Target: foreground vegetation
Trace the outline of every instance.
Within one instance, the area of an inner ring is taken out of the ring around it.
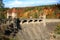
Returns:
[[[56,34],[60,34],[60,25],[57,25],[55,31]]]

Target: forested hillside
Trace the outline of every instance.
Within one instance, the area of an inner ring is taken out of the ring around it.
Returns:
[[[18,17],[21,18],[32,18],[30,17],[35,18],[40,18],[38,17],[46,14],[46,17],[49,18],[60,18],[60,12],[59,5],[46,5],[44,6],[39,6],[31,7],[27,7],[15,8],[17,12]],[[12,7],[12,9],[13,9],[13,8]]]

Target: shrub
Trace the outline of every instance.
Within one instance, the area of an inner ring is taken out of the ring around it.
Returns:
[[[56,34],[60,34],[60,25],[56,26],[55,32]]]

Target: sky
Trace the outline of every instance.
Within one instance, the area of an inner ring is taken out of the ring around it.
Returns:
[[[5,7],[10,7],[8,8],[17,7],[24,7],[35,6],[46,5],[50,5],[60,3],[60,0],[3,0],[3,2],[5,5]]]

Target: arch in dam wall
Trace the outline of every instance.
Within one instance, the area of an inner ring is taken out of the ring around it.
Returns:
[[[24,19],[26,20],[19,20],[21,21],[20,24],[27,23],[31,23],[32,21],[32,23],[36,22],[40,22],[44,20],[40,19],[28,19],[30,20]]]
[[[41,21],[44,25],[45,26],[46,26],[46,22],[45,18],[46,20],[46,15],[41,16],[39,19],[27,19],[21,20],[20,24],[27,23],[27,24],[30,23],[41,23]],[[42,20],[41,18],[42,16]]]

